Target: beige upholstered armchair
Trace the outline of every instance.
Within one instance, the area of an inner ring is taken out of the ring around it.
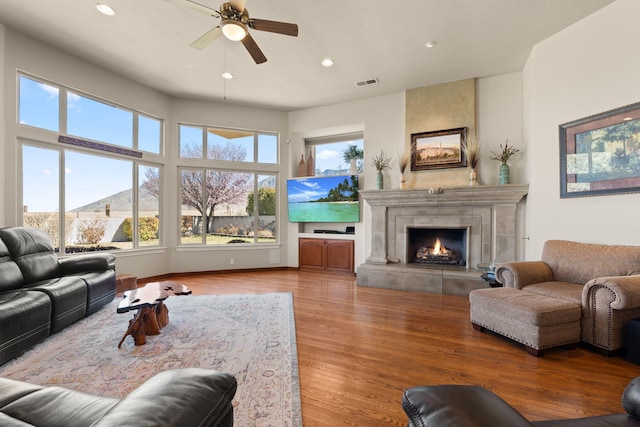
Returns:
[[[574,303],[582,308],[581,328],[581,340],[607,352],[611,352],[625,346],[624,337],[624,326],[630,320],[640,316],[640,246],[625,246],[590,244],[558,240],[550,240],[545,243],[540,261],[511,262],[499,265],[496,270],[496,278],[506,286]]]

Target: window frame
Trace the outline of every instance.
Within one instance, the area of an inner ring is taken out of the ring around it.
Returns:
[[[131,248],[117,250],[120,252],[146,250],[157,250],[165,245],[164,230],[164,207],[163,184],[165,172],[166,123],[165,119],[149,113],[130,108],[112,101],[107,100],[67,86],[46,80],[20,70],[17,70],[17,105],[16,124],[19,129],[31,129],[37,131],[18,132],[17,138],[18,174],[18,191],[17,220],[19,224],[24,224],[24,174],[23,151],[25,146],[50,150],[58,152],[58,174],[59,180],[58,213],[60,244],[60,255],[77,255],[65,252],[65,231],[63,225],[66,212],[65,200],[67,191],[64,170],[66,152],[76,152],[85,155],[130,162],[131,166],[131,178],[132,208],[131,212],[132,228]],[[106,105],[132,113],[132,147],[70,135],[67,132],[67,113],[69,92]],[[58,131],[23,123],[20,119],[21,89],[20,82],[23,78],[58,89]],[[142,166],[157,168],[159,173],[158,216],[159,224],[157,245],[140,245],[139,225],[140,221],[139,200],[140,193],[138,184],[143,177],[138,176]],[[159,121],[158,153],[139,149],[139,117]],[[66,139],[74,139],[81,144],[65,145]],[[58,135],[55,139],[50,135]]]
[[[276,132],[263,131],[198,124],[178,121],[177,126],[178,143],[177,174],[177,215],[178,220],[177,233],[177,246],[184,250],[185,248],[230,249],[227,245],[206,243],[206,231],[202,233],[202,242],[195,244],[186,244],[182,242],[182,208],[181,197],[182,187],[181,182],[183,170],[202,170],[205,175],[207,170],[228,172],[249,173],[253,175],[254,206],[258,206],[259,197],[258,176],[263,175],[273,176],[275,181],[276,201],[275,211],[276,235],[273,242],[258,242],[258,233],[254,233],[253,242],[237,246],[241,248],[256,247],[263,247],[271,245],[279,245],[281,241],[279,228],[281,187],[280,170],[280,134]],[[253,161],[235,161],[207,158],[207,134],[209,129],[223,130],[232,132],[253,133],[254,143]],[[202,129],[202,158],[181,157],[182,144],[180,140],[181,126],[185,126]],[[260,135],[273,135],[276,139],[276,163],[262,163],[257,161],[259,157],[258,146]],[[259,209],[254,209],[252,221],[252,227],[257,230],[259,218]],[[205,197],[204,188],[201,195]]]

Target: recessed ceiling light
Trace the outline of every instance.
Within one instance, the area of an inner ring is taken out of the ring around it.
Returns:
[[[108,16],[112,16],[115,15],[115,10],[106,4],[99,3],[95,5],[96,9],[101,13]]]
[[[328,58],[322,60],[321,64],[325,67],[331,67],[334,63],[332,59]]]
[[[226,79],[232,79],[234,76],[229,72],[224,72],[223,74],[222,72],[222,77]]]
[[[435,42],[437,41],[429,41],[425,43],[425,46],[429,48],[435,47],[437,43]]]

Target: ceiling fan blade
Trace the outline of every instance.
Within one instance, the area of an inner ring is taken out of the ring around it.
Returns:
[[[241,13],[245,10],[246,0],[229,0],[229,2],[233,8],[237,11]]]
[[[218,26],[204,34],[196,40],[192,42],[190,46],[197,49],[202,50],[210,44],[222,34],[220,26]]]
[[[242,39],[242,43],[250,54],[256,63],[256,64],[260,64],[266,62],[267,60],[263,53],[260,49],[255,41],[249,33]]]
[[[298,36],[298,27],[296,24],[260,19],[250,19],[249,23],[250,27],[256,30],[264,31],[281,34],[292,36]]]
[[[201,4],[195,1],[190,0],[186,0],[186,5],[192,9],[193,9],[212,16],[216,16],[218,13],[218,11],[214,9],[207,6]],[[179,3],[183,5],[184,5],[184,1],[182,0],[171,0],[175,3]]]

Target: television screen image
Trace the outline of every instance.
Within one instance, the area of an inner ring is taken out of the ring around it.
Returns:
[[[322,223],[337,222],[360,222],[358,187],[358,175],[341,175],[340,176],[304,177],[287,180],[288,206],[288,214],[289,222],[318,222]]]

